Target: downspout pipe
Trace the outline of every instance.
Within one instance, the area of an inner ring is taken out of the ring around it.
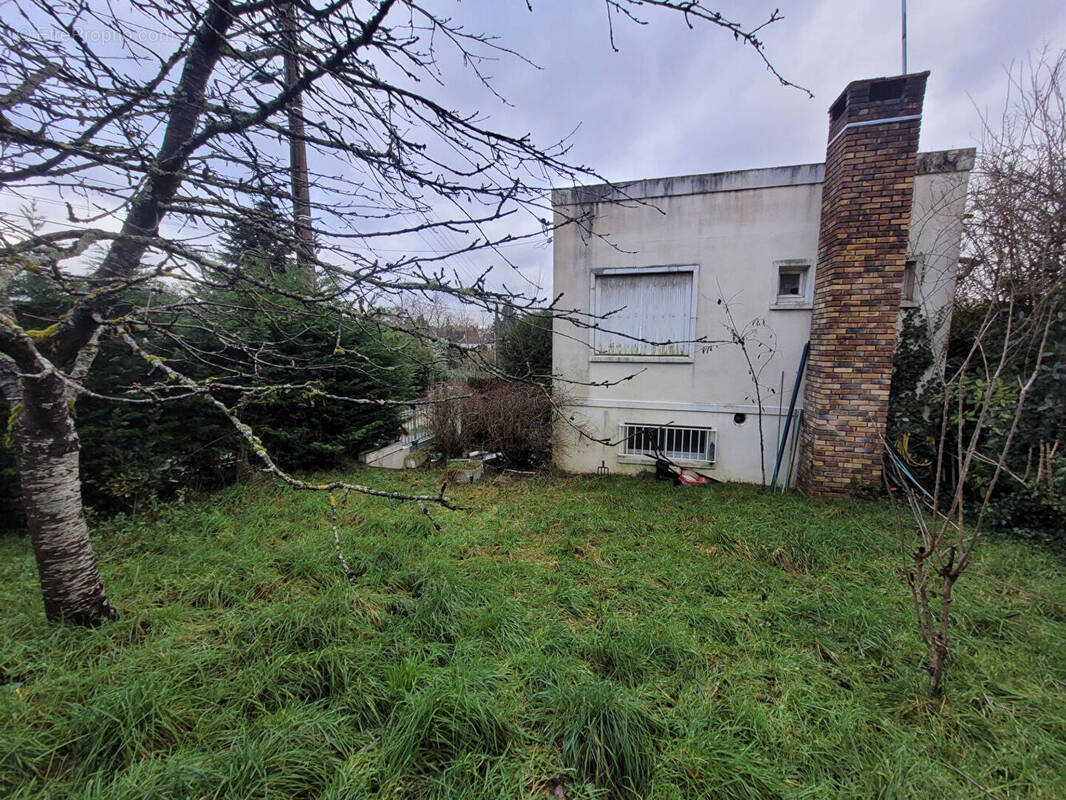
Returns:
[[[771,483],[771,492],[775,491],[780,468],[789,435],[789,431],[792,424],[793,415],[809,352],[810,344],[809,340],[804,346],[798,371],[791,396],[784,429],[779,445]]]

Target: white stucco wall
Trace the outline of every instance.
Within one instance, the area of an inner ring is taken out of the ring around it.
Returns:
[[[774,466],[779,420],[787,406],[810,325],[809,301],[782,310],[776,306],[778,261],[803,260],[810,264],[807,285],[812,286],[817,260],[822,164],[635,182],[617,188],[583,187],[555,192],[554,286],[559,309],[588,315],[593,271],[605,269],[685,265],[698,266],[695,290],[695,339],[691,359],[665,363],[653,360],[603,361],[592,359],[590,331],[565,319],[556,319],[553,340],[553,368],[558,384],[573,400],[569,416],[590,435],[618,441],[622,423],[708,427],[717,431],[716,464],[704,468],[720,480],[761,481],[759,435],[755,390],[742,349],[731,341],[730,327],[749,330],[749,352],[760,372],[767,479]],[[949,305],[958,257],[959,227],[972,151],[949,151],[969,153],[969,160],[922,154],[918,163],[940,171],[919,173],[915,183],[910,252],[919,260],[920,302],[930,313]],[[619,457],[619,447],[600,445],[564,428],[555,459],[568,472],[593,472],[602,460],[612,472],[632,473],[647,467]],[[734,421],[737,414],[747,415],[742,425]]]
[[[924,154],[928,171],[916,177],[910,227],[909,256],[919,261],[919,280],[916,302],[908,305],[917,305],[929,326],[935,352],[942,352],[949,332],[951,307],[954,295],[969,174],[973,164],[973,150]]]

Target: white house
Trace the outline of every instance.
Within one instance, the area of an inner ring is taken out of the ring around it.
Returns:
[[[567,472],[593,472],[603,464],[612,472],[632,473],[650,467],[655,447],[680,463],[697,467],[720,479],[755,482],[770,476],[804,345],[811,340],[811,383],[799,393],[797,408],[820,406],[803,437],[789,436],[781,473],[786,474],[796,440],[806,442],[797,460],[807,465],[813,490],[833,493],[874,479],[860,471],[848,448],[868,453],[883,427],[887,398],[884,341],[888,336],[887,377],[891,377],[891,345],[900,308],[918,306],[944,336],[958,261],[962,217],[973,149],[916,154],[924,74],[852,83],[832,108],[828,164],[808,164],[555,190],[554,285],[559,307],[578,313],[555,321],[553,367],[573,401],[568,410],[575,427],[562,432],[556,463]],[[822,457],[825,449],[845,466],[821,488],[817,476],[835,471]],[[748,360],[758,377],[764,446],[760,448],[759,403]],[[577,434],[576,427],[611,445]],[[812,339],[812,315],[820,319]],[[868,424],[862,437],[851,433]]]

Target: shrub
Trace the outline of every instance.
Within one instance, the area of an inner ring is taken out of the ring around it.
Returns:
[[[435,437],[437,449],[447,458],[456,458],[464,455],[469,448],[471,440],[470,428],[473,398],[469,397],[471,390],[465,383],[454,381],[435,385],[428,391],[427,398],[431,403],[425,407],[429,429]]]
[[[291,323],[281,325],[267,334],[279,341],[279,359],[291,358],[299,369],[284,365],[261,371],[264,381],[280,383],[312,380],[322,393],[340,397],[405,400],[417,395],[419,354],[414,343],[395,333],[370,326],[344,325],[339,338],[335,321],[322,320],[312,328],[305,319],[295,318]],[[393,441],[401,425],[398,406],[358,405],[325,397],[313,390],[276,395],[245,405],[240,418],[252,426],[276,461],[286,469],[331,468],[367,449]],[[300,377],[293,381],[295,371]]]
[[[910,308],[903,311],[894,357],[892,381],[890,391],[886,437],[914,474],[921,480],[931,483],[931,467],[935,459],[935,451],[933,445],[938,408],[936,399],[926,386],[934,363],[933,347],[928,330],[928,320],[916,309]]]
[[[1009,471],[997,484],[989,502],[988,519],[995,528],[1027,537],[1062,537],[1063,494],[1066,490],[1066,468],[1063,464],[1062,448],[1066,441],[1066,312],[1059,310],[1053,316],[1041,370],[1029,394],[1005,465]],[[1012,422],[1019,378],[1023,374],[1033,350],[1020,342],[1012,347],[1001,385],[995,388],[990,415],[980,448],[981,453],[995,453],[1001,448]],[[953,316],[947,369],[955,369],[979,332],[988,309],[988,301],[959,306]],[[965,396],[966,404],[954,412],[953,424],[957,424],[961,415],[963,438],[968,437],[975,404],[980,400],[980,382],[973,382]],[[1007,335],[1018,337],[1017,330],[1007,331],[1005,310],[995,317],[986,336],[994,348]],[[987,485],[995,466],[979,461],[973,468],[974,485],[978,492]],[[1051,290],[1060,307],[1066,299],[1066,293],[1059,287]]]
[[[1060,312],[1053,322],[1044,365],[1034,385],[1006,460],[1007,476],[999,481],[989,500],[987,515],[992,527],[1026,537],[1062,537],[1061,521],[1066,503],[1066,461],[1061,443],[1066,443],[1066,316]],[[935,482],[936,440],[944,394],[928,378],[935,363],[927,323],[915,309],[905,310],[896,349],[886,436],[917,480],[929,487]],[[983,453],[993,453],[1001,449],[1012,421],[1018,394],[1017,375],[1023,371],[1027,350],[1019,347],[1008,362],[1005,376],[992,394],[988,422],[978,449]],[[959,368],[986,318],[987,301],[960,304],[954,309],[945,369],[949,375]],[[985,383],[974,377],[967,377],[962,399],[950,407],[949,454],[957,449],[957,430],[965,443],[971,435],[973,422],[984,396]],[[968,489],[967,500],[976,503],[988,485],[996,465],[979,461],[972,467],[973,486]],[[986,334],[991,343],[1009,334],[997,318]],[[942,478],[950,489],[956,468],[952,462]]]
[[[545,462],[550,458],[552,438],[551,434],[552,408],[548,395],[542,388],[522,383],[501,382],[488,389],[478,397],[475,409],[476,419],[475,428],[483,437],[480,443],[488,449],[501,453],[508,462],[517,467],[525,467]]]
[[[431,402],[427,407],[428,426],[435,436],[437,449],[447,458],[461,457],[470,450],[477,449],[500,453],[511,466],[521,468],[534,467],[547,463],[551,457],[555,417],[552,398],[545,389],[536,384],[492,378],[474,377],[463,382],[455,381],[435,385],[426,396]],[[567,399],[557,396],[554,402],[565,405]]]

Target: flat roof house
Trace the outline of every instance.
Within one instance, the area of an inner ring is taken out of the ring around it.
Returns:
[[[900,310],[916,306],[934,325],[936,342],[945,340],[957,267],[967,184],[976,151],[916,152],[927,73],[851,82],[831,108],[826,163],[575,187],[555,190],[554,285],[559,307],[585,316],[583,325],[563,316],[555,321],[553,372],[566,378],[572,419],[593,437],[611,439],[608,446],[566,430],[555,460],[565,471],[592,472],[603,464],[614,473],[647,469],[657,448],[678,462],[703,468],[720,479],[758,482],[773,470],[779,435],[805,343],[811,343],[798,406],[803,411],[797,437],[790,437],[783,464],[796,463],[792,481],[812,493],[835,494],[880,484],[881,448]],[[761,448],[754,370],[763,407]]]

